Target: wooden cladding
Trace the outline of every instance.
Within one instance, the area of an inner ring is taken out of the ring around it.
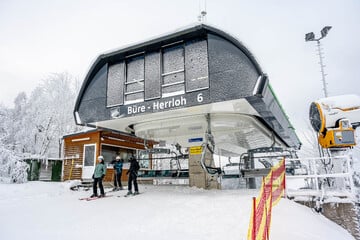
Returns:
[[[135,151],[139,149],[145,149],[145,143],[147,148],[151,148],[156,143],[152,141],[146,141],[143,139],[133,136],[116,132],[100,130],[94,130],[88,132],[80,133],[67,136],[64,136],[64,148],[63,177],[62,181],[73,180],[82,180],[83,169],[84,163],[84,145],[90,145],[94,143],[96,151],[96,157],[102,154],[102,145],[108,145],[120,148],[121,149],[132,149]],[[105,182],[112,182],[114,179],[113,174],[113,169],[109,168],[105,177]],[[126,169],[124,169],[122,177],[123,182],[127,180]]]

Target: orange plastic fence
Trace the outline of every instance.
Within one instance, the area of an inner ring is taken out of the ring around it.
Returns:
[[[284,194],[285,190],[285,159],[282,159],[276,166],[272,167],[271,171],[267,176],[263,178],[262,185],[258,198],[253,197],[252,213],[249,225],[248,234],[248,240],[264,240],[269,239],[270,228],[272,212],[272,207],[278,203]]]

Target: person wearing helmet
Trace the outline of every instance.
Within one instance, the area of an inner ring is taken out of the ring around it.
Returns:
[[[121,156],[117,156],[116,159],[111,162],[112,165],[113,163],[114,173],[114,187],[113,191],[121,190],[123,189],[121,180],[123,164],[123,160],[119,157]]]
[[[90,196],[93,197],[98,197],[97,191],[97,185],[99,185],[100,191],[100,195],[99,197],[104,197],[105,195],[105,194],[102,182],[104,177],[105,177],[106,171],[106,167],[105,165],[103,156],[99,156],[98,159],[98,163],[95,168],[93,176],[94,181],[93,184],[93,195]]]

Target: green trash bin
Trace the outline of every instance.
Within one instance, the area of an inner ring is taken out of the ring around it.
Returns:
[[[27,172],[28,174],[28,181],[35,181],[39,180],[40,173],[40,169],[41,163],[39,160],[35,159],[26,159],[25,161],[28,165],[29,163],[29,168]]]
[[[51,181],[61,181],[62,165],[62,161],[52,161],[52,168]]]

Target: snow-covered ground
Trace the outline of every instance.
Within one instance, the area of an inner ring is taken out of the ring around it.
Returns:
[[[58,183],[36,182],[30,182],[23,184],[0,184],[0,239],[9,240],[25,239],[48,240],[65,239],[69,240],[82,239],[92,240],[107,239],[175,240],[192,239],[197,240],[246,239],[251,207],[251,198],[257,195],[257,191],[247,190],[205,190],[181,186],[160,186],[140,185],[140,195],[126,198],[122,197],[127,190],[111,193],[112,197],[91,201],[78,201],[79,198],[89,196],[91,191],[73,191],[69,190],[71,182]],[[350,240],[354,239],[346,230],[308,208],[295,203],[289,200],[283,199],[273,209],[273,215],[270,239],[283,240],[315,240],[319,239],[334,240]]]

